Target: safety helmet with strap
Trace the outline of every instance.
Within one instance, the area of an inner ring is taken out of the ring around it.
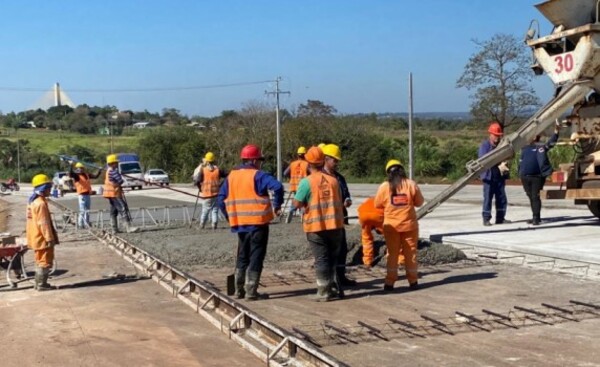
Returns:
[[[389,173],[390,169],[395,166],[402,166],[401,162],[400,161],[395,159],[390,159],[386,165],[386,173]]]
[[[339,161],[341,161],[341,151],[339,147],[337,145],[333,144],[327,144],[322,149],[324,154],[327,156],[334,158]]]
[[[111,154],[107,156],[106,161],[107,164],[117,163],[119,162],[118,158],[116,154]]]
[[[48,183],[51,183],[52,181],[49,176],[48,176],[44,174],[39,174],[35,176],[34,176],[32,180],[32,186],[35,188]]]
[[[210,163],[214,162],[215,158],[215,157],[214,153],[210,152],[207,152],[204,158],[205,161]]]
[[[304,146],[300,146],[297,151],[298,156],[299,155],[308,153],[307,152],[307,151],[305,147]]]

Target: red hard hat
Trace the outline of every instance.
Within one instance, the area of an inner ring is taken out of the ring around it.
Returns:
[[[497,121],[496,123],[495,121],[491,123],[488,129],[488,132],[493,135],[499,136],[503,136],[503,131],[501,126]]]
[[[257,145],[249,144],[242,148],[241,153],[240,155],[241,159],[263,159],[263,157],[260,149]]]

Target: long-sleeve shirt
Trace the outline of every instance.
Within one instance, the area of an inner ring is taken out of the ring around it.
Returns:
[[[481,180],[486,181],[496,181],[505,180],[505,177],[501,173],[497,164],[489,169],[483,171],[480,175]],[[479,148],[478,153],[478,158],[482,157],[493,150],[495,148],[487,138],[486,140],[482,142]]]
[[[102,169],[99,169],[97,173],[94,175],[90,173],[87,172],[83,173],[78,173],[73,170],[73,167],[70,167],[69,175],[74,181],[78,181],[81,179],[79,178],[81,174],[85,174],[87,175],[89,179],[94,179],[98,178],[101,174],[102,173]]]
[[[258,196],[269,196],[269,190],[273,191],[274,195],[272,203],[274,211],[280,209],[284,201],[284,186],[272,176],[264,171],[258,170],[254,178],[254,189]],[[220,189],[217,198],[217,205],[225,217],[228,218],[225,201],[229,194],[229,185],[228,180],[225,180]],[[247,226],[236,226],[231,228],[231,231],[235,233],[252,232],[258,227],[253,225],[249,225]],[[242,164],[234,169],[256,169],[252,164]]]
[[[551,175],[552,171],[552,167],[547,154],[550,149],[555,145],[558,140],[558,135],[556,132],[545,144],[533,143],[522,148],[519,166],[519,177],[528,176],[539,176],[546,177]]]
[[[124,182],[124,181],[121,174],[119,172],[117,168],[109,168],[108,171],[108,176],[110,181],[118,185],[122,185]]]
[[[47,248],[49,243],[58,244],[58,236],[53,226],[48,204],[45,198],[41,196],[37,196],[27,207],[26,234],[28,245],[28,247],[34,250],[41,250]]]
[[[202,168],[210,166],[214,166],[214,167],[219,169],[219,178],[223,178],[227,177],[228,173],[227,171],[221,168],[216,166],[209,163],[210,164],[206,164],[206,166],[200,165],[198,168],[198,174],[194,179],[194,183],[197,185],[201,184],[204,180],[204,173]]]
[[[415,208],[424,204],[424,199],[420,190],[416,183],[412,180],[408,179],[404,179],[401,184],[396,187],[396,194],[393,195],[390,188],[390,183],[386,181],[379,188],[375,197],[374,202],[375,208],[379,208],[384,210],[384,226],[389,225],[399,232],[407,232],[418,229],[418,222]]]

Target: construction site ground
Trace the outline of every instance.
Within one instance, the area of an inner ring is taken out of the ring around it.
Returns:
[[[271,295],[269,300],[242,303],[274,323],[307,338],[347,364],[357,366],[408,365],[431,366],[600,366],[600,345],[596,339],[600,320],[599,309],[575,306],[571,300],[598,305],[600,273],[600,222],[585,209],[566,202],[545,202],[542,215],[545,220],[539,228],[524,223],[531,215],[522,187],[507,187],[510,205],[507,217],[514,223],[487,227],[481,225],[481,186],[470,185],[421,221],[421,238],[452,244],[466,253],[470,259],[448,264],[420,266],[420,290],[410,292],[402,275],[393,293],[382,293],[384,268],[379,266],[370,271],[359,265],[349,267],[348,273],[359,281],[359,287],[346,290],[345,299],[316,304],[310,297],[315,291],[312,263],[298,222],[273,225],[261,289]],[[15,290],[0,287],[3,360],[9,365],[168,365],[256,365],[260,362],[153,282],[136,277],[136,271],[94,239],[81,233],[67,233],[57,250],[58,270],[52,281],[63,289],[37,294],[26,281]],[[123,236],[194,274],[224,290],[226,276],[232,272],[236,237],[222,223],[217,231],[194,229],[149,230]],[[194,199],[165,189],[128,192],[129,206],[194,205]],[[6,230],[19,235],[24,227],[25,193],[2,198],[11,206],[1,214],[11,213]],[[375,193],[377,185],[351,185],[354,201],[350,216],[363,199]],[[421,185],[426,200],[445,188],[440,185]],[[358,240],[357,226],[347,227],[351,244]],[[58,200],[73,206],[73,195]],[[94,197],[93,207],[97,209],[104,199]],[[481,322],[464,323],[469,314]],[[555,312],[542,304],[573,312]],[[37,337],[43,347],[31,348]],[[510,317],[505,322],[489,313]],[[193,193],[193,188],[177,187]]]

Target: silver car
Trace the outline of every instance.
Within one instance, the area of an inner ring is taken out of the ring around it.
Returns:
[[[146,182],[146,186],[150,183],[160,184],[161,186],[165,185],[169,185],[170,182],[168,174],[164,171],[160,169],[148,169],[144,175],[144,179]]]

